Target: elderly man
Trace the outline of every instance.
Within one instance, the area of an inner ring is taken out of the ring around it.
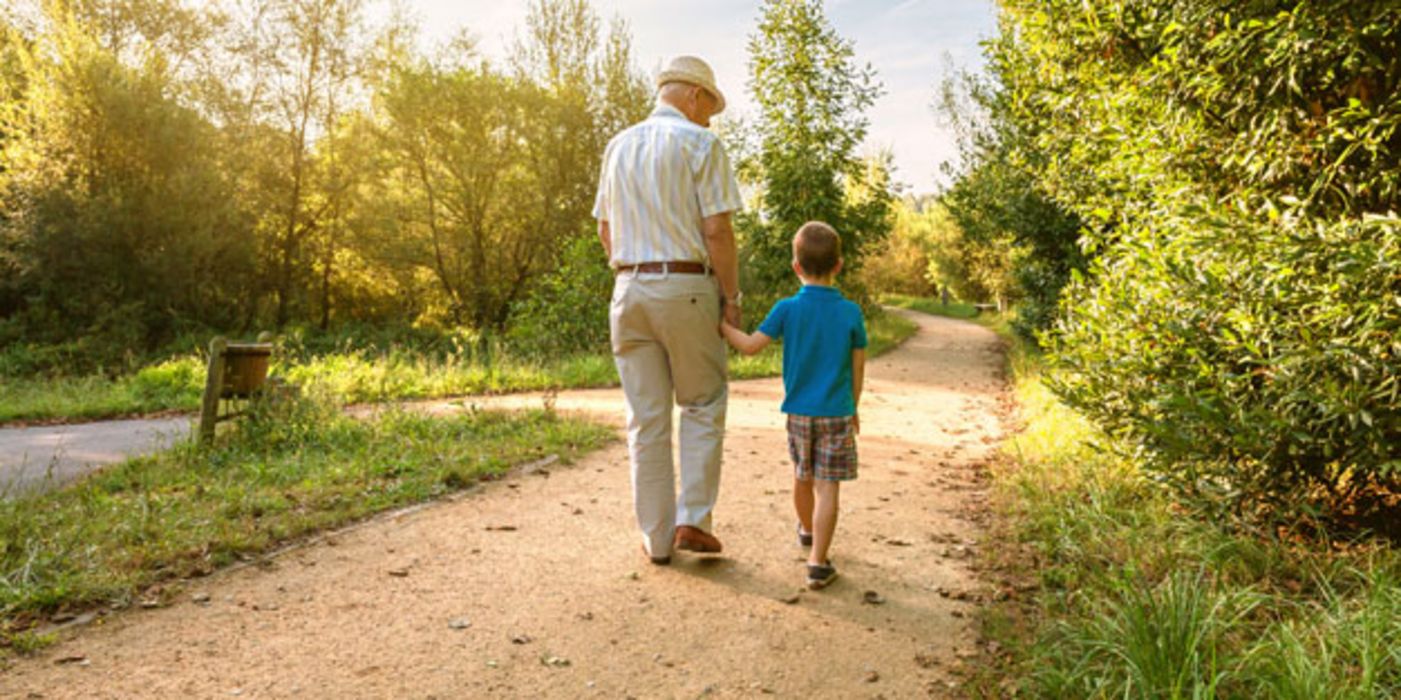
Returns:
[[[634,504],[645,553],[656,564],[668,564],[673,549],[705,553],[720,553],[722,544],[711,533],[711,513],[718,495],[727,394],[725,346],[717,330],[721,315],[735,325],[741,320],[737,259],[731,216],[743,203],[730,163],[720,140],[707,129],[711,117],[724,109],[725,101],[709,66],[699,58],[681,55],[665,63],[657,78],[657,106],[648,118],[616,135],[605,151],[594,212],[600,237],[616,276],[610,311],[611,345],[625,395]],[[680,494],[676,494],[672,452],[672,397],[682,409],[679,430]]]

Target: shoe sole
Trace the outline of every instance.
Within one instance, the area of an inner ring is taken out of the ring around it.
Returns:
[[[834,572],[832,575],[824,579],[808,579],[807,584],[808,589],[813,590],[818,590],[827,587],[838,578],[838,574]]]

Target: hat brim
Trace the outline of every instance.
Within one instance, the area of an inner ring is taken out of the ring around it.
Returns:
[[[716,114],[723,112],[727,104],[723,93],[715,86],[703,82],[693,75],[686,73],[671,71],[664,71],[658,75],[656,83],[659,88],[669,82],[682,82],[702,88],[714,98],[717,103]]]

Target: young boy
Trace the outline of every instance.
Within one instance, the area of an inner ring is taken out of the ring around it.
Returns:
[[[846,299],[831,285],[842,266],[840,239],[835,229],[822,222],[809,222],[800,227],[793,240],[792,268],[804,285],[798,294],[778,302],[754,334],[747,334],[725,322],[720,329],[729,343],[747,356],[759,352],[775,338],[783,338],[783,376],[785,396],[781,409],[787,415],[788,448],[795,465],[794,504],[797,512],[799,543],[811,547],[807,565],[807,586],[815,590],[829,585],[838,574],[827,555],[837,523],[840,482],[857,478],[857,458],[855,434],[859,432],[858,406],[862,391],[867,338],[860,307]]]

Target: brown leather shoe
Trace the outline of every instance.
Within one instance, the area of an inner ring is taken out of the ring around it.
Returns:
[[[674,549],[699,553],[720,553],[723,547],[720,541],[712,535],[692,526],[682,525],[677,528],[673,545]]]

